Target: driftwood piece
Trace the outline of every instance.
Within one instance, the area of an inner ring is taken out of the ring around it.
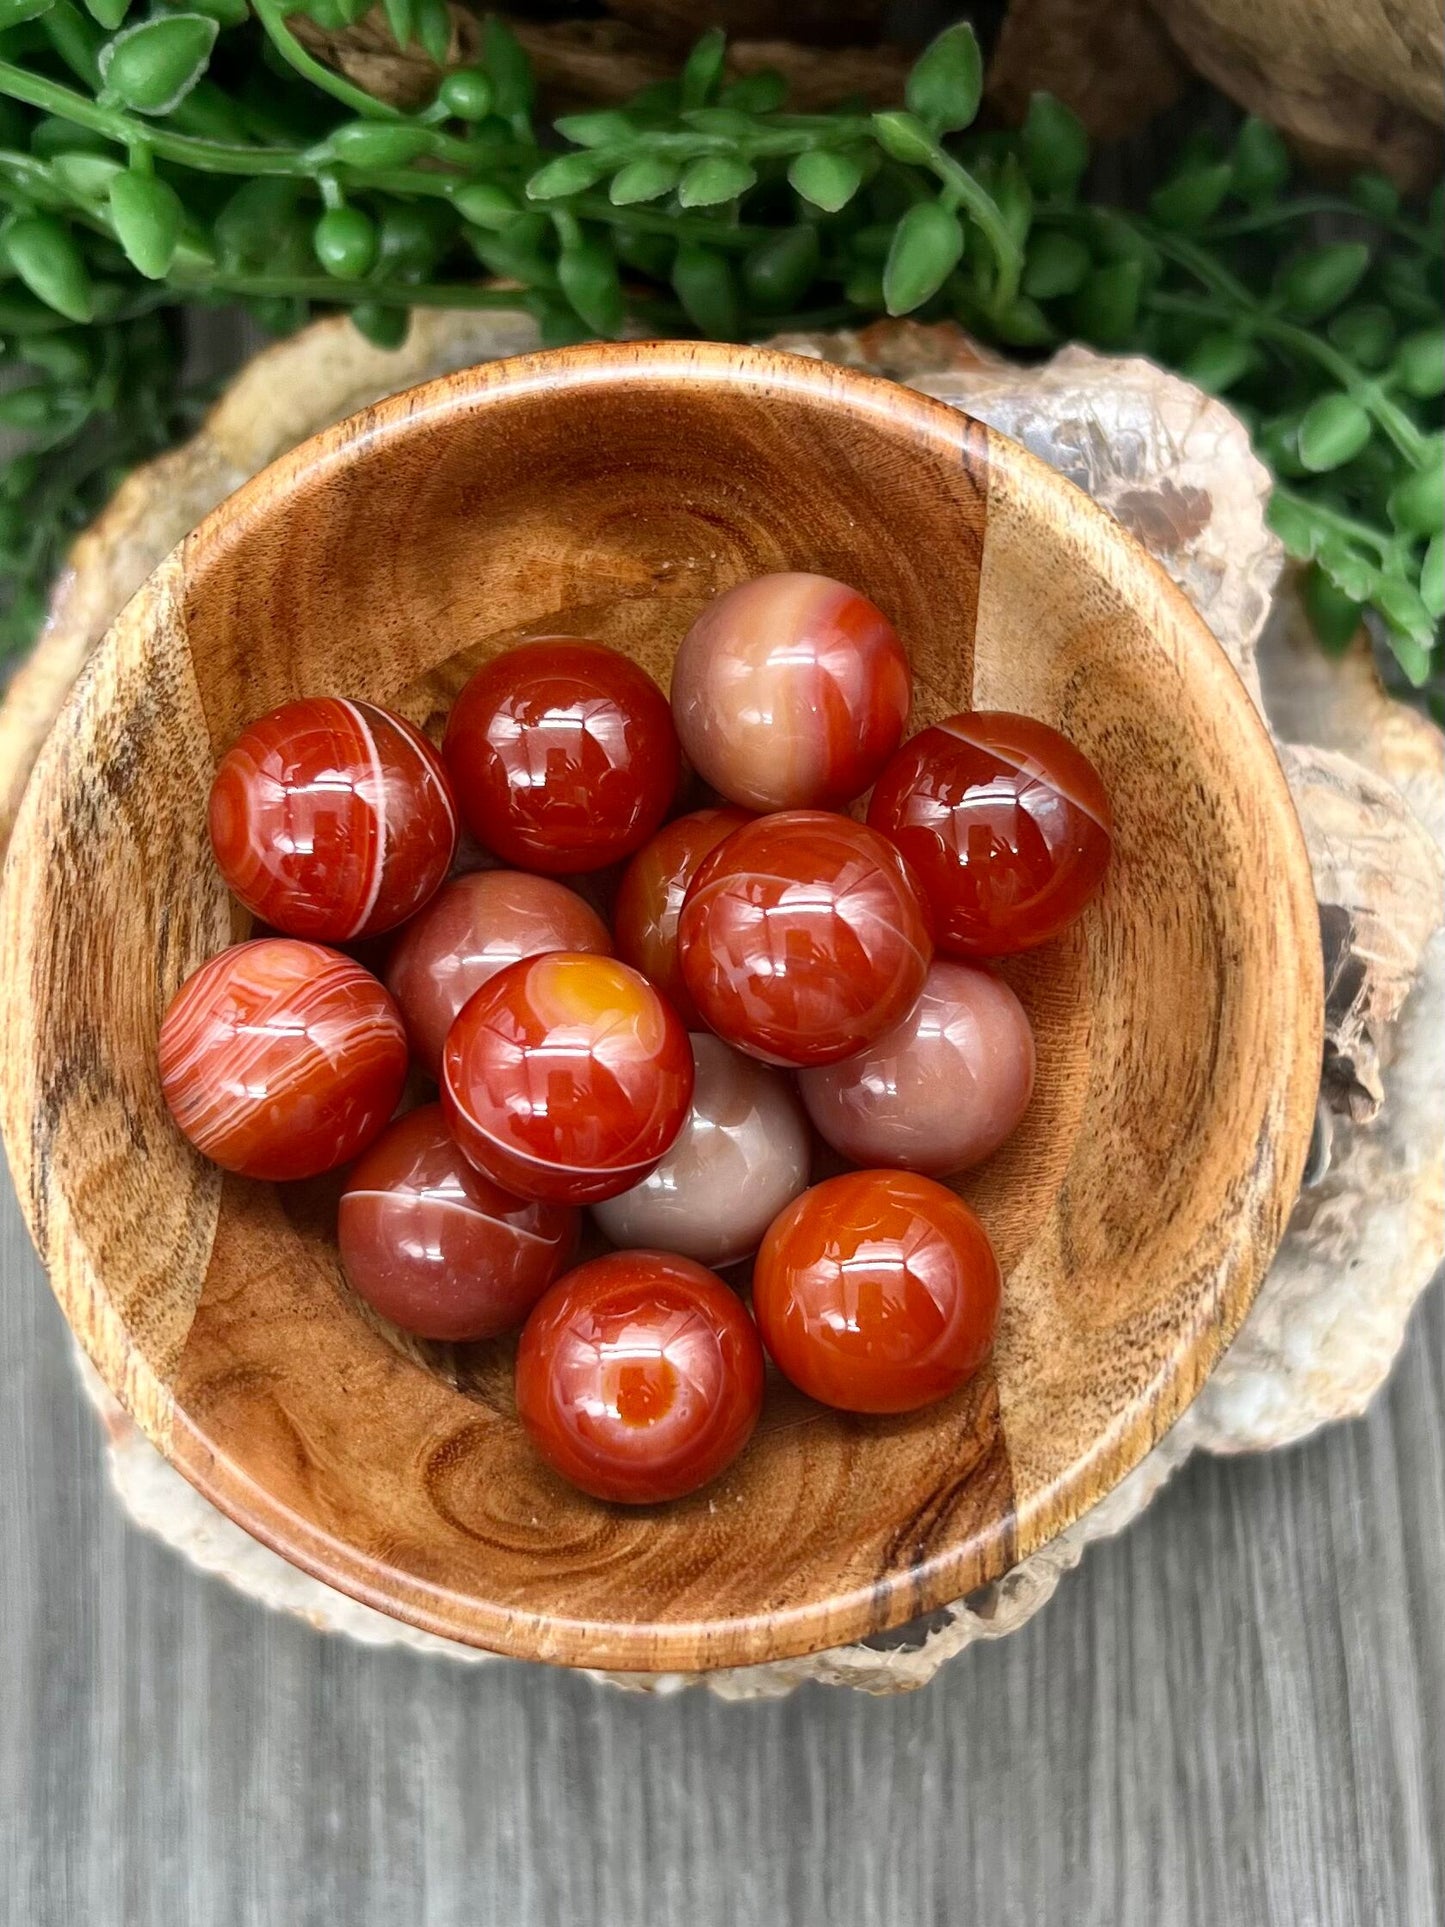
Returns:
[[[1337,982],[1353,977],[1362,991],[1331,1008],[1331,1142],[1242,1333],[1190,1410],[1150,1457],[1094,1511],[991,1587],[901,1635],[800,1660],[707,1678],[710,1689],[729,1698],[773,1695],[806,1678],[886,1693],[919,1685],[964,1645],[1012,1631],[1041,1606],[1090,1541],[1128,1524],[1190,1450],[1261,1450],[1361,1409],[1390,1367],[1411,1305],[1439,1260],[1442,1238],[1445,940],[1438,931],[1445,781],[1439,733],[1382,694],[1363,655],[1330,665],[1303,639],[1291,594],[1264,626],[1279,559],[1261,520],[1265,481],[1227,409],[1141,362],[1115,362],[1070,349],[1043,370],[1016,371],[979,352],[956,331],[887,324],[862,333],[786,345],[885,370],[1014,432],[1109,503],[1188,590],[1264,706],[1284,749],[1321,890],[1347,918]],[[269,351],[240,376],[193,444],[133,479],[78,550],[42,643],[0,716],[1,831],[7,831],[18,771],[113,612],[176,537],[246,474],[312,429],[426,373],[534,344],[532,323],[521,316],[424,316],[399,358],[370,349],[342,322],[326,322]],[[258,1598],[350,1636],[477,1659],[485,1656],[415,1632],[309,1580],[214,1512],[110,1406],[111,1472],[131,1514],[198,1563]],[[646,1682],[655,1691],[686,1682],[672,1675]]]
[[[1021,121],[1033,91],[1048,91],[1072,108],[1095,139],[1116,139],[1137,132],[1179,96],[1187,77],[1184,62],[1146,0],[1011,0],[989,66],[986,86],[991,104],[1007,122]]]

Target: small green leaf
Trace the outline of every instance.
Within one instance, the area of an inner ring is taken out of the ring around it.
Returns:
[[[1418,399],[1432,399],[1445,392],[1445,332],[1438,330],[1422,330],[1408,336],[1399,344],[1392,366],[1395,379],[1405,392]]]
[[[978,112],[983,90],[983,60],[973,26],[964,22],[945,28],[922,53],[907,76],[904,99],[909,110],[936,133],[954,132],[970,126]]]
[[[1332,654],[1341,654],[1359,631],[1363,612],[1360,604],[1342,593],[1317,563],[1306,569],[1302,584],[1303,601],[1316,636],[1323,647]]]
[[[378,249],[377,227],[362,210],[348,205],[324,211],[313,230],[313,244],[318,262],[328,274],[343,280],[363,279],[375,265]]]
[[[474,226],[492,232],[498,232],[511,226],[523,212],[510,190],[490,182],[473,182],[458,188],[452,196],[452,204],[462,219]]]
[[[62,221],[46,213],[19,217],[3,234],[3,250],[18,277],[41,302],[74,323],[89,323],[95,312],[94,291],[86,265],[72,233]]]
[[[661,156],[644,155],[620,168],[613,178],[609,190],[609,197],[614,206],[625,206],[651,202],[671,192],[678,183],[679,170],[675,163]]]
[[[481,68],[460,68],[445,76],[438,90],[437,100],[448,115],[470,124],[485,120],[492,112],[495,97],[491,79]]]
[[[343,123],[331,131],[324,142],[311,151],[311,159],[336,162],[361,169],[394,169],[406,167],[435,146],[435,137],[430,129],[413,123],[391,123],[359,119]]]
[[[1223,330],[1204,335],[1179,363],[1179,373],[1212,394],[1224,394],[1256,366],[1258,361],[1258,352],[1247,338]]]
[[[410,325],[410,313],[406,308],[368,302],[355,305],[350,311],[351,322],[372,345],[387,351],[395,351],[405,344]]]
[[[87,10],[100,26],[108,32],[115,32],[121,25],[129,9],[130,0],[86,0]]]
[[[1312,561],[1321,540],[1320,528],[1305,506],[1295,498],[1286,496],[1277,489],[1272,493],[1266,512],[1266,518],[1270,526],[1279,537],[1288,555],[1299,561]]]
[[[991,316],[991,327],[999,340],[1009,345],[1029,348],[1046,346],[1058,339],[1057,333],[1036,301],[1025,295],[1017,296],[1004,311]]]
[[[1291,169],[1288,150],[1280,134],[1271,125],[1252,115],[1242,125],[1236,138],[1231,165],[1231,185],[1234,192],[1250,206],[1259,207],[1275,197],[1288,181]]]
[[[117,174],[124,172],[124,162],[113,153],[109,156],[87,153],[59,154],[51,164],[51,175],[81,201],[100,201],[108,194],[111,182]]]
[[[216,20],[200,13],[176,13],[147,20],[120,32],[99,51],[99,68],[105,91],[135,112],[155,117],[171,113],[204,75],[219,31]]]
[[[877,140],[889,157],[904,164],[931,166],[936,152],[936,143],[924,125],[916,116],[900,111],[874,113],[871,123]]]
[[[1150,211],[1160,225],[1170,229],[1186,231],[1200,227],[1216,212],[1232,184],[1234,167],[1229,162],[1193,167],[1177,175],[1150,196]]]
[[[0,0],[0,31],[6,31],[50,13],[57,0]]]
[[[1331,317],[1327,329],[1329,339],[1362,369],[1373,370],[1383,367],[1389,359],[1396,340],[1396,324],[1390,310],[1381,303],[1361,302],[1341,309]]]
[[[788,170],[789,183],[804,200],[828,213],[838,212],[853,198],[862,182],[862,167],[851,156],[838,152],[820,149],[803,152],[794,158]]]
[[[725,155],[710,155],[692,162],[683,172],[678,189],[679,204],[685,208],[717,206],[734,200],[756,183],[757,175],[752,165],[738,158]]]
[[[1092,258],[1087,247],[1075,237],[1053,229],[1041,229],[1031,236],[1021,283],[1023,294],[1038,300],[1048,300],[1078,291],[1092,268]]]
[[[821,259],[821,247],[817,230],[810,222],[783,229],[753,249],[743,260],[741,271],[742,286],[752,306],[762,313],[777,314],[796,306],[816,278]]]
[[[1388,220],[1399,212],[1401,196],[1398,189],[1388,177],[1374,169],[1356,173],[1350,183],[1349,190],[1350,198],[1363,210],[1377,219]]]
[[[726,52],[726,35],[720,27],[713,27],[704,34],[694,46],[683,68],[680,80],[681,108],[686,109],[704,106],[713,98],[721,79]]]
[[[679,247],[672,271],[672,287],[689,319],[703,336],[724,340],[736,339],[741,331],[741,317],[737,291],[726,256],[690,240]]]
[[[1399,481],[1391,492],[1388,503],[1389,513],[1396,527],[1409,534],[1432,537],[1445,526],[1445,476],[1437,443],[1432,459],[1427,459],[1426,465]]]
[[[755,118],[734,108],[722,106],[712,106],[684,111],[680,117],[688,127],[698,132],[719,136],[727,140],[739,141],[751,138],[757,131]]]
[[[1298,436],[1299,455],[1306,469],[1316,474],[1333,470],[1356,457],[1371,439],[1372,421],[1364,407],[1349,394],[1334,393],[1319,397],[1307,409],[1301,421]]]
[[[575,145],[588,148],[624,146],[636,140],[638,131],[632,120],[624,113],[614,109],[604,109],[561,116],[555,123],[556,130]]]
[[[1074,325],[1083,336],[1096,345],[1107,348],[1122,347],[1129,341],[1136,324],[1143,283],[1143,270],[1137,260],[1120,260],[1094,269],[1074,299],[1072,306]]]
[[[414,37],[415,15],[413,0],[382,0],[383,8],[389,29],[399,49],[406,50]]]
[[[1021,130],[1021,144],[1025,168],[1035,191],[1044,196],[1072,196],[1090,161],[1090,141],[1081,121],[1070,109],[1047,92],[1033,93]]]
[[[1380,579],[1380,570],[1371,560],[1351,545],[1347,538],[1330,535],[1320,542],[1317,549],[1317,563],[1341,595],[1358,605],[1363,606],[1372,600]]]
[[[1445,534],[1437,532],[1428,545],[1420,572],[1420,593],[1422,601],[1428,611],[1437,621],[1445,617]]]
[[[530,61],[511,29],[496,16],[489,14],[483,24],[483,64],[494,88],[494,113],[515,125],[527,123],[535,97],[535,84]]]
[[[898,223],[883,275],[884,304],[892,317],[910,313],[927,302],[940,288],[961,259],[964,249],[964,233],[957,215],[937,201],[925,201],[913,205]]]
[[[1378,584],[1374,600],[1390,627],[1428,649],[1434,641],[1434,622],[1415,586],[1402,576],[1384,577]]]
[[[719,98],[722,105],[750,115],[762,115],[774,112],[786,102],[789,89],[786,78],[774,70],[766,69],[744,76],[723,89]]]
[[[600,336],[613,339],[621,332],[625,313],[625,304],[615,258],[610,247],[597,235],[588,235],[562,250],[557,263],[557,275],[562,291],[579,317]]]
[[[141,275],[150,280],[163,280],[172,264],[184,221],[184,211],[180,199],[168,183],[154,175],[132,171],[119,173],[110,184],[108,201],[112,227],[128,259]]]
[[[1317,320],[1339,307],[1355,290],[1369,266],[1370,250],[1364,243],[1344,242],[1323,246],[1297,258],[1285,272],[1281,288],[1286,304],[1294,316],[1306,321]]]
[[[588,190],[610,170],[606,158],[589,149],[560,155],[546,164],[527,180],[526,193],[531,200],[549,200],[568,197]]]

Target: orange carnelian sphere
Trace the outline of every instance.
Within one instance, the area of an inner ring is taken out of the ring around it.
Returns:
[[[310,1177],[345,1163],[374,1139],[396,1107],[408,1067],[405,1035],[397,1008],[381,984],[353,960],[323,946],[285,938],[264,938],[235,946],[206,962],[185,981],[167,1009],[159,1034],[161,1090],[181,1131],[213,1162],[246,1176],[277,1180]]]
[[[1000,1273],[991,1244],[978,1218],[955,1194],[930,1179],[906,1171],[852,1172],[815,1185],[783,1210],[768,1231],[755,1262],[752,1301],[765,1346],[781,1371],[800,1389],[823,1403],[862,1413],[899,1413],[925,1406],[959,1389],[981,1365],[992,1347],[1000,1301]]]
[[[538,1304],[523,1330],[515,1368],[518,1415],[541,1456],[560,1474],[593,1497],[618,1503],[645,1504],[680,1498],[717,1477],[741,1452],[755,1426],[762,1404],[764,1363],[756,1329],[741,1300],[712,1273],[691,1260],[649,1251],[622,1251],[585,1263],[561,1279]]]
[[[209,801],[209,829],[215,859],[229,888],[259,919],[292,936],[343,942],[391,930],[427,902],[445,878],[455,852],[460,825],[441,760],[428,741],[407,721],[373,705],[330,698],[310,698],[286,704],[248,727],[219,762]]]
[[[568,1206],[518,1199],[494,1184],[464,1157],[447,1129],[440,1105],[420,1107],[392,1123],[353,1168],[339,1205],[338,1238],[343,1267],[352,1289],[387,1319],[408,1331],[430,1339],[458,1342],[488,1339],[520,1325],[539,1297],[576,1253],[580,1216]]]
[[[532,641],[498,655],[477,671],[456,699],[442,748],[464,817],[474,835],[508,864],[550,875],[596,870],[631,855],[654,833],[670,807],[680,774],[677,740],[668,703],[646,672],[622,654],[589,640],[563,637]]]
[[[660,996],[638,973],[609,957],[575,953],[551,953],[521,960],[499,973],[467,1002],[448,1034],[442,1057],[442,1098],[449,1126],[468,1158],[497,1183],[521,1196],[582,1204],[617,1195],[645,1177],[672,1144],[688,1115],[695,1077],[686,1030]]]
[[[679,955],[687,989],[707,1024],[729,1043],[767,1062],[798,1066],[830,1063],[852,1055],[906,1014],[921,991],[932,954],[927,910],[906,865],[887,839],[845,817],[818,811],[791,811],[760,818],[739,829],[702,862],[687,893],[679,922]]]
[[[1098,772],[1078,748],[1041,721],[1007,712],[971,712],[919,733],[892,760],[874,788],[867,820],[901,849],[932,902],[939,948],[965,959],[1007,955],[1050,940],[1077,918],[1101,883],[1112,849],[1112,813]]]
[[[683,980],[677,951],[677,924],[686,891],[702,860],[731,833],[753,819],[746,812],[731,808],[704,809],[678,818],[659,831],[632,860],[622,878],[616,898],[613,921],[618,954],[659,988],[689,1029],[702,1027]]]
[[[673,710],[685,754],[704,779],[731,802],[759,811],[840,806],[867,790],[902,737],[911,702],[911,671],[901,643],[888,618],[856,590],[825,576],[789,571],[745,582],[720,595],[700,616],[680,646],[671,681]]]

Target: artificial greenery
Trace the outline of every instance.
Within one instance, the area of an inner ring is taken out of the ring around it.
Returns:
[[[487,20],[479,65],[443,78],[431,105],[409,113],[367,95],[305,50],[279,0],[208,0],[135,18],[129,0],[0,0],[0,341],[23,378],[0,397],[0,423],[26,432],[29,450],[0,472],[0,570],[11,584],[0,649],[27,640],[63,543],[130,464],[172,440],[189,416],[174,315],[181,304],[244,302],[277,332],[299,325],[314,306],[345,306],[366,336],[384,346],[403,340],[411,306],[515,306],[518,283],[549,344],[642,328],[737,339],[888,314],[955,318],[984,339],[1028,353],[1070,338],[1151,356],[1231,399],[1277,478],[1270,516],[1289,553],[1310,563],[1308,602],[1322,641],[1340,646],[1370,608],[1408,678],[1426,683],[1445,602],[1445,332],[1442,328],[1442,199],[1408,210],[1383,176],[1359,176],[1347,197],[1291,189],[1289,158],[1277,133],[1250,119],[1226,145],[1202,133],[1188,142],[1142,214],[1082,198],[1090,144],[1073,114],[1041,94],[1016,132],[975,131],[983,69],[972,29],[951,27],[919,58],[899,111],[792,114],[776,75],[725,82],[723,36],[703,36],[676,81],[650,87],[624,106],[570,115],[539,129],[528,61],[504,24]],[[393,35],[443,57],[450,26],[444,0],[383,0]],[[359,18],[367,0],[309,0],[306,12],[333,31]],[[1338,239],[1317,240],[1322,217],[1333,217]]]

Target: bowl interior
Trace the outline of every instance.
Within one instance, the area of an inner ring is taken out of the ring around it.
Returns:
[[[1279,1236],[1302,1169],[1319,1061],[1319,972],[1307,861],[1277,763],[1242,687],[1196,616],[1131,540],[1071,486],[971,419],[886,383],[791,357],[707,346],[650,344],[572,350],[476,369],[382,404],[299,449],[226,502],[153,576],[99,653],[43,755],[11,848],[3,908],[7,1139],[23,1198],[65,1310],[105,1376],[167,1455],[244,1526],[334,1584],[434,1631],[523,1656],[646,1670],[756,1662],[881,1632],[994,1579],[1114,1485],[1185,1407],[1241,1320]],[[159,1015],[186,973],[247,927],[211,865],[203,825],[213,763],[246,721],[299,693],[341,693],[394,706],[434,733],[476,663],[524,636],[570,630],[625,648],[665,686],[675,646],[705,600],[734,582],[774,568],[814,569],[855,583],[891,615],[915,661],[917,727],[969,705],[1023,709],[1065,730],[1099,766],[1117,813],[1117,855],[1101,897],[1073,933],[1005,967],[1037,1029],[1038,1093],[1019,1133],[957,1187],[985,1216],[1008,1279],[994,1363],[950,1403],[898,1420],[866,1420],[820,1409],[775,1381],[756,1442],[722,1481],[688,1501],[654,1511],[607,1508],[569,1490],[536,1461],[513,1418],[509,1344],[452,1351],[407,1344],[362,1311],[339,1275],[332,1183],[274,1188],[212,1171],[169,1125],[154,1066]]]

